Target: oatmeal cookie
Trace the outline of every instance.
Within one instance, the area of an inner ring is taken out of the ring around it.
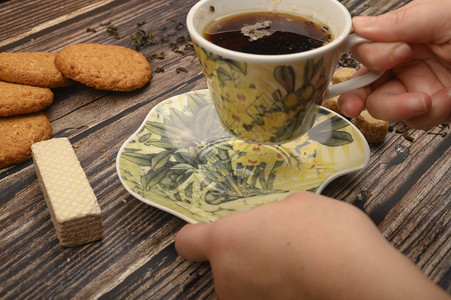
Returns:
[[[49,88],[44,88],[33,86],[12,83],[0,81],[0,115],[1,117],[40,111],[53,103],[54,96],[52,92]]]
[[[49,52],[24,52],[12,53],[4,52],[0,54],[0,80],[15,83],[49,88],[53,88],[69,86],[73,84],[73,81],[65,77],[56,67],[54,61],[57,54]]]
[[[57,67],[65,76],[88,86],[101,90],[124,91],[131,91],[142,87],[150,81],[152,72],[151,67],[144,55],[131,49],[122,46],[95,44],[76,44],[67,46],[60,51],[55,59],[55,63]]]
[[[50,139],[52,134],[52,128],[49,120],[43,112],[7,117],[0,117],[0,168],[4,168],[28,160],[31,156],[31,146],[36,142]]]

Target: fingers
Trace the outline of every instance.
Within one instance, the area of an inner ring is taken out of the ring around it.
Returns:
[[[361,89],[344,94],[339,99],[339,105],[341,110],[350,117],[354,118],[358,116],[365,106],[372,116],[376,118],[394,122],[403,120],[410,127],[414,129],[427,129],[442,123],[449,123],[451,120],[451,87],[444,88],[430,96],[422,92],[407,92],[403,84],[397,80],[391,80],[386,82],[378,88],[373,88]]]
[[[433,0],[435,1],[415,1],[406,6],[379,16],[372,17],[366,16],[354,17],[353,22],[354,31],[364,37],[377,42],[394,42],[417,43],[426,43],[430,42],[443,43],[447,41],[449,37],[444,41],[446,28],[441,28],[447,24],[449,17],[449,11],[451,8],[451,1]]]
[[[342,112],[349,117],[354,118],[358,116],[362,110],[366,107],[372,116],[376,118],[393,122],[403,120],[414,129],[426,129],[443,122],[447,122],[449,118],[449,89],[445,88],[451,86],[451,79],[446,68],[433,60],[426,60],[422,61],[413,61],[409,63],[405,63],[392,69],[390,72],[385,72],[383,76],[375,82],[367,87],[343,94],[338,100],[338,104]],[[358,76],[368,71],[362,69],[357,72],[355,76]]]
[[[414,61],[399,66],[393,69],[392,72],[393,76],[398,80],[403,83],[407,91],[416,92],[423,92],[429,95],[432,95],[438,91],[451,84],[451,75],[447,69],[439,64],[431,60],[425,60],[423,61]],[[450,77],[449,80],[445,77]]]
[[[410,119],[427,113],[431,106],[431,99],[427,94],[420,92],[407,92],[402,84],[397,80],[391,80],[379,88],[373,91],[368,97],[366,101],[366,106],[371,115],[375,118],[393,122]]]
[[[401,82],[396,80],[392,80],[387,82],[382,86],[371,91],[370,94],[368,90],[362,89],[344,94],[339,98],[339,105],[341,110],[349,117],[354,118],[358,116],[365,106],[372,116],[378,119],[394,122],[412,118],[426,113],[430,106],[430,99],[426,94],[417,92],[408,94]]]
[[[410,119],[427,113],[431,105],[431,99],[426,93],[417,91],[409,92],[403,83],[397,79],[391,77],[390,73],[386,73],[377,81],[373,84],[364,88],[346,93],[340,96],[338,103],[341,110],[349,117],[356,118],[365,107],[372,116],[379,119],[393,122]],[[364,70],[358,73],[367,72]]]
[[[413,54],[412,49],[408,44],[402,43],[365,43],[358,46],[352,48],[353,56],[371,70],[381,72],[392,68],[397,65],[410,60]]]
[[[445,123],[449,123],[451,120],[451,88],[449,87],[436,92],[431,98],[431,106],[427,113],[422,115],[418,117],[411,118],[404,121],[408,126],[415,129],[428,129],[439,124]]]
[[[209,226],[212,224],[204,223],[200,223],[198,224],[188,224],[183,227],[177,234],[175,240],[175,247],[178,254],[183,257],[189,260],[194,261],[208,261],[208,246]]]
[[[386,72],[376,81],[372,84],[368,86],[345,93],[341,94],[338,100],[338,104],[341,112],[342,112],[347,116],[351,118],[355,118],[359,116],[361,112],[365,109],[366,105],[366,100],[368,96],[371,92],[390,80],[391,73]],[[353,78],[360,76],[368,72],[368,71],[363,65],[353,76]]]
[[[338,100],[338,104],[340,111],[344,113],[347,117],[351,118],[355,118],[359,116],[361,112],[365,109],[365,104],[366,94],[363,88],[358,90],[353,91],[340,95]]]

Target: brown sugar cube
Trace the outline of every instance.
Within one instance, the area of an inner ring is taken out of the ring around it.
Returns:
[[[334,84],[341,83],[341,82],[349,80],[354,74],[356,71],[356,69],[352,68],[341,68],[334,72],[333,76],[332,77],[332,83]]]
[[[339,96],[335,96],[337,97],[334,97],[324,101],[321,105],[322,106],[331,110],[339,114],[343,115],[343,113],[340,109],[338,105],[338,100]]]
[[[103,238],[103,224],[101,211],[94,193],[75,153],[68,139],[66,138],[54,138],[49,140],[33,144],[32,147],[32,154],[36,171],[41,188],[45,197],[46,203],[50,211],[51,218],[61,245],[68,247],[76,246]]]
[[[367,140],[368,142],[373,143],[379,143],[383,142],[388,131],[389,127],[389,122],[377,119],[371,116],[368,111],[364,110],[358,117],[354,119],[354,125],[360,130]]]

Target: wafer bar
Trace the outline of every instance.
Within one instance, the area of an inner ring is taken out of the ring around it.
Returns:
[[[76,246],[96,240],[101,239],[103,235],[103,224],[101,211],[94,193],[75,153],[72,146],[67,138],[54,138],[49,140],[33,144],[31,148],[36,173],[48,207],[50,211],[52,221],[54,225],[56,233],[61,245],[68,247]]]

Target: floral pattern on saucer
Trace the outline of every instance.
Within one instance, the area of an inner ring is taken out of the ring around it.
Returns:
[[[314,124],[308,133],[291,142],[280,145],[266,145],[251,143],[237,139],[224,130],[218,118],[208,90],[202,90],[176,96],[159,103],[148,115],[139,129],[124,143],[118,154],[116,167],[121,181],[126,189],[135,197],[148,204],[173,214],[191,223],[213,221],[227,214],[252,208],[267,203],[281,200],[294,191],[307,190],[319,193],[327,183],[339,176],[365,167],[369,158],[369,147],[362,135],[350,122],[335,113],[324,108],[320,108]]]

